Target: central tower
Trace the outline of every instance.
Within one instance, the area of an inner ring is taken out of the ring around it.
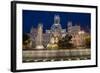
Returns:
[[[51,28],[50,41],[48,45],[49,48],[49,46],[53,48],[57,48],[59,46],[57,44],[62,35],[61,33],[62,29],[60,23],[60,19],[59,15],[55,15],[54,18],[54,23],[51,27]]]
[[[60,18],[59,15],[55,15],[54,18],[54,23],[51,27],[51,34],[55,37],[59,37],[60,36],[61,38],[61,32],[62,30],[60,22]]]
[[[47,44],[48,49],[50,47],[52,49],[57,49],[58,47],[58,42],[61,37],[62,37],[62,33],[61,32],[62,30],[60,22],[60,18],[59,15],[55,15],[54,18],[54,23],[51,27],[51,28],[50,41],[48,45]]]

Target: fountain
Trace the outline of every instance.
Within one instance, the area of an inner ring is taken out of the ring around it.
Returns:
[[[38,29],[36,40],[36,49],[44,49],[43,44],[42,46],[42,42],[43,38],[42,39],[43,35],[42,37],[43,31],[43,25],[40,23],[39,22]]]

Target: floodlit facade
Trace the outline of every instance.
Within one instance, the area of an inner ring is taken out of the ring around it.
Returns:
[[[82,28],[78,25],[76,25],[72,26],[72,22],[68,22],[68,27],[67,25],[68,29],[68,34],[72,36],[71,42],[75,45],[73,46],[80,47],[78,46],[83,46],[85,43],[85,36],[89,35],[89,33],[87,33],[83,30],[80,29]]]
[[[75,25],[73,26],[71,21],[68,22],[67,27],[66,29],[62,29],[62,27],[60,23],[60,16],[59,15],[55,15],[54,18],[54,23],[51,27],[50,29],[46,29],[44,34],[43,29],[43,24],[39,24],[38,27],[39,28],[33,28],[32,26],[32,28],[29,34],[30,34],[30,36],[32,39],[33,45],[35,45],[35,49],[41,49],[52,48],[56,48],[59,46],[57,44],[60,39],[66,36],[66,34],[68,34],[72,36],[71,43],[72,43],[76,46],[80,46],[84,44],[84,38],[86,34],[87,33],[83,30],[80,29],[82,28],[78,25]]]

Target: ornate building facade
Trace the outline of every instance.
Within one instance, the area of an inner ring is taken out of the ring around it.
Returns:
[[[39,24],[37,29],[32,27],[32,28],[29,34],[30,34],[30,36],[32,39],[33,45],[35,45],[35,49],[46,49],[50,47],[51,48],[55,48],[56,47],[57,48],[58,47],[57,44],[59,40],[60,39],[66,35],[67,34],[71,35],[72,36],[71,43],[72,43],[76,46],[80,46],[84,44],[84,37],[86,34],[86,32],[80,29],[82,28],[78,25],[73,26],[72,23],[73,22],[68,22],[67,27],[66,29],[62,29],[62,27],[60,23],[60,16],[59,15],[55,15],[54,18],[54,23],[51,27],[49,31],[48,29],[44,31],[46,32],[44,34],[43,31],[43,24]],[[66,30],[67,28],[67,32]]]

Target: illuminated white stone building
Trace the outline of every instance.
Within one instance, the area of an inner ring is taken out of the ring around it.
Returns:
[[[59,40],[60,39],[66,35],[67,34],[68,34],[72,36],[71,43],[72,43],[76,46],[82,46],[84,43],[84,37],[86,34],[86,32],[80,29],[82,28],[78,25],[74,25],[73,27],[72,22],[69,21],[67,25],[66,24],[67,28],[65,29],[62,29],[60,22],[60,16],[59,15],[55,15],[54,18],[54,23],[48,31],[48,29],[44,31],[46,32],[44,34],[43,31],[43,24],[39,24],[37,30],[36,28],[32,28],[30,34],[31,39],[32,37],[32,41],[34,42],[33,46],[35,43],[35,48],[40,49],[44,49],[48,47],[54,48],[52,47],[57,47],[57,44]],[[67,32],[66,30],[67,29]]]
[[[87,33],[84,31],[80,29],[82,28],[78,25],[74,25],[73,27],[72,22],[68,22],[68,34],[72,36],[72,40],[71,38],[72,41],[71,41],[74,45],[74,46],[78,47],[79,46],[83,46],[85,41],[85,37]]]

